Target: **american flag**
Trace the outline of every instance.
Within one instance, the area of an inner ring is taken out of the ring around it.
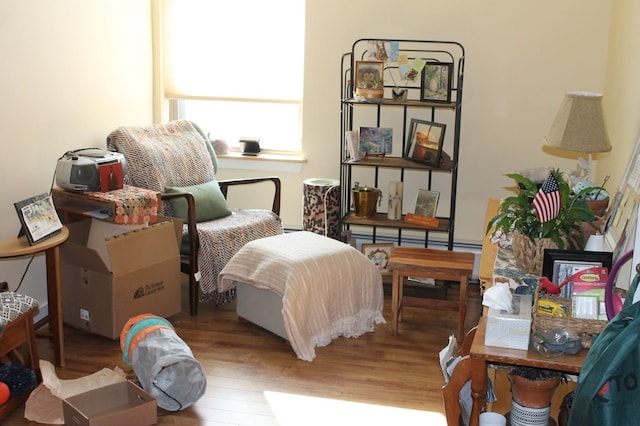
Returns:
[[[539,222],[543,223],[555,219],[559,212],[561,201],[561,196],[558,183],[553,174],[550,174],[549,176],[543,184],[533,200],[533,206]]]

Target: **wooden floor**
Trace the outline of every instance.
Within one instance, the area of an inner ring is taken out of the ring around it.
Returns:
[[[201,304],[197,318],[188,315],[187,297],[183,297],[183,313],[170,318],[178,334],[190,347],[207,372],[207,392],[194,406],[177,413],[161,413],[158,423],[162,425],[285,425],[289,426],[314,425],[410,425],[414,424],[445,425],[440,390],[443,380],[437,354],[446,344],[449,336],[456,331],[457,311],[446,312],[410,307],[405,308],[398,336],[391,336],[388,324],[378,325],[375,331],[356,339],[338,338],[326,347],[316,349],[316,359],[311,363],[298,360],[286,341],[252,324],[240,321],[235,314],[235,302],[219,308]],[[66,368],[58,369],[59,378],[66,379],[81,377],[104,368],[119,367],[128,372],[132,370],[122,360],[118,342],[65,327]],[[466,331],[478,322],[480,310],[478,285],[470,285]],[[19,409],[1,423],[5,425],[34,425],[23,418],[23,409]],[[52,346],[48,340],[38,339],[41,359],[53,360]],[[384,314],[390,324],[390,304],[389,289],[385,287]],[[458,298],[455,285],[448,292],[448,298]]]

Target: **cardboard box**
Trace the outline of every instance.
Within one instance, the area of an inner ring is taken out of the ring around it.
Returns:
[[[531,328],[532,318],[532,295],[519,295],[515,294],[512,299],[512,313],[509,313],[505,310],[501,310],[490,308],[488,312],[485,340],[485,345],[516,349],[527,350]]]
[[[150,395],[129,381],[124,381],[76,395],[63,400],[63,410],[65,425],[94,426],[110,426],[114,425],[123,426],[129,425],[142,426],[157,424],[157,407],[155,399]]]
[[[95,219],[68,224],[69,238],[61,247],[62,304],[64,322],[72,326],[116,340],[127,320],[138,314],[150,313],[163,317],[168,317],[181,311],[179,235],[181,234],[182,222],[168,218],[159,218],[157,223],[147,227],[115,235],[112,229],[106,229]],[[103,249],[97,248],[95,241],[99,239],[93,227],[104,232]],[[132,228],[120,225],[124,231]],[[88,246],[90,236],[93,243]]]

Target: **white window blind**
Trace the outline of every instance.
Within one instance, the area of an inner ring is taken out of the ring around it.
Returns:
[[[259,137],[263,151],[301,154],[301,129],[304,53],[305,0],[278,0],[267,2],[263,0],[165,0],[161,2],[162,71],[165,96],[177,104],[170,118],[183,118],[196,121],[214,139],[225,139],[232,149],[238,149],[240,137]]]

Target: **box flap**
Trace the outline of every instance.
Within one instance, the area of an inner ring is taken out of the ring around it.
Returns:
[[[86,248],[86,244],[91,227],[91,220],[82,220],[84,221],[74,222],[67,225],[69,229],[69,237],[67,241],[60,246],[61,259],[66,263],[84,268],[88,268],[103,273],[110,273],[109,269],[97,251]]]
[[[178,244],[176,240],[175,228],[172,222],[168,221],[154,224],[146,228],[133,231],[107,239],[106,243],[111,261],[111,269],[114,276],[128,273],[146,266],[157,264],[170,259],[179,259]]]

